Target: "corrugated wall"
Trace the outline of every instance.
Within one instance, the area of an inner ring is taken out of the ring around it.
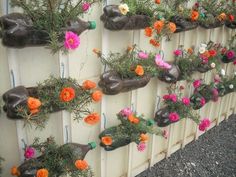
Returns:
[[[103,29],[103,25],[99,19],[102,12],[102,5],[96,5],[89,14],[84,17],[85,20],[95,20],[97,23],[97,30],[85,32],[81,36],[81,46],[75,51],[71,52],[67,55],[57,54],[51,56],[50,51],[40,47],[30,47],[18,50],[6,48],[0,45],[0,95],[12,87],[18,85],[31,86],[35,86],[37,82],[43,81],[51,75],[60,76],[63,72],[65,77],[69,76],[79,80],[82,84],[82,80],[89,79],[97,82],[103,70],[102,66],[99,60],[92,52],[92,48],[100,48],[104,53],[113,52],[121,52],[125,50],[127,46],[135,43],[139,45],[141,49],[149,51],[156,51],[149,44],[142,31],[127,31],[113,32]],[[65,111],[52,114],[46,128],[42,131],[28,128],[22,128],[22,122],[9,120],[3,113],[0,118],[0,155],[6,159],[4,166],[3,177],[11,176],[9,172],[10,168],[14,165],[19,165],[22,158],[22,138],[29,144],[33,141],[34,137],[39,137],[43,139],[53,135],[60,145],[67,140],[74,142],[85,144],[91,141],[96,141],[99,145],[98,135],[100,131],[111,126],[119,124],[115,114],[123,108],[132,105],[139,113],[143,113],[147,117],[153,117],[156,108],[157,96],[161,96],[166,93],[167,84],[158,80],[154,77],[146,87],[131,92],[123,93],[113,96],[104,96],[101,104],[92,105],[92,109],[106,115],[107,119],[102,119],[100,125],[93,126],[89,126],[82,122],[78,123],[73,121],[72,116]],[[166,128],[170,131],[170,137],[168,140],[155,136],[151,137],[146,151],[142,153],[138,152],[134,143],[110,152],[106,152],[99,147],[87,154],[86,159],[93,169],[96,177],[109,177],[134,176],[183,147],[188,143],[198,138],[200,134],[197,130],[196,126],[191,120],[186,119],[174,124]],[[163,41],[161,47],[165,52],[165,57],[168,62],[173,60],[173,51],[181,44],[187,48],[211,40],[225,43],[234,32],[229,29],[224,27],[211,30],[198,29],[178,34],[174,34],[170,42]],[[212,127],[217,125],[235,110],[236,104],[235,94],[231,94],[219,100],[217,103],[208,103],[204,108],[200,110],[201,117],[209,117],[212,121]],[[195,74],[194,78],[205,78],[208,83],[212,78],[213,74],[210,72],[205,74]],[[232,73],[234,68],[231,63],[224,66],[228,74]],[[6,7],[2,0],[0,16],[6,12]],[[186,82],[182,81],[178,83],[187,87]],[[192,90],[191,86],[186,91],[186,95],[190,94],[189,90]],[[107,1],[110,5],[119,1]],[[66,138],[66,131],[70,133]]]

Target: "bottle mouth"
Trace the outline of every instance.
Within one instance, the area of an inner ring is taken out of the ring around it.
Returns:
[[[91,143],[87,143],[90,145],[91,149],[95,149],[97,146],[98,145],[94,142],[89,142]]]
[[[91,30],[96,29],[96,22],[94,21],[89,21],[89,29]]]
[[[147,123],[149,127],[150,126],[153,126],[155,122],[153,121],[155,120],[149,119]]]

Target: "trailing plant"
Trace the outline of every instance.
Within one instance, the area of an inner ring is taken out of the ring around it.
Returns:
[[[58,177],[62,175],[69,175],[73,177],[90,177],[94,176],[94,175],[91,169],[88,165],[84,158],[88,151],[93,149],[97,146],[94,142],[87,144],[89,145],[85,145],[74,143],[68,143],[61,146],[57,145],[54,138],[50,137],[44,142],[39,142],[39,138],[35,138],[33,144],[25,148],[25,154],[26,160],[18,167],[12,167],[11,172],[12,175],[20,177],[26,175],[30,175],[38,177],[46,176],[51,177]]]
[[[101,60],[102,63],[111,70],[112,70],[119,74],[122,79],[125,78],[138,78],[143,76],[144,75],[149,75],[153,77],[158,75],[158,68],[155,63],[155,59],[154,61],[155,56],[154,54],[145,52],[141,50],[135,45],[133,46],[128,48],[124,54],[116,53],[111,53],[107,56],[106,56],[96,49],[94,49],[94,51]]]
[[[7,92],[3,95],[3,99],[5,102],[5,110],[9,118],[19,118],[25,120],[25,125],[29,125],[34,124],[38,128],[43,128],[45,124],[49,117],[49,113],[58,111],[62,110],[66,110],[74,114],[74,120],[80,121],[85,115],[84,121],[90,124],[95,124],[100,120],[100,116],[96,113],[91,113],[89,109],[87,108],[90,103],[100,101],[102,94],[99,90],[96,90],[96,84],[91,81],[85,81],[82,87],[75,79],[69,78],[56,78],[52,76],[50,78],[38,84],[38,86],[33,88],[17,87]],[[21,101],[13,99],[15,95],[19,95],[18,98]]]
[[[99,136],[101,140],[101,146],[105,148],[105,150],[110,151],[133,142],[135,142],[139,151],[143,151],[146,147],[146,143],[148,140],[148,135],[146,134],[153,134],[165,136],[166,135],[166,131],[164,132],[154,125],[153,120],[145,120],[143,115],[139,115],[135,112],[134,112],[129,108],[124,108],[117,114],[117,118],[121,121],[121,124],[117,126],[111,127],[103,131]]]
[[[82,0],[75,2],[72,0],[68,0],[64,1],[60,0],[36,0],[32,1],[22,0],[11,0],[11,6],[16,7],[22,8],[23,12],[32,22],[34,29],[40,30],[48,34],[49,38],[49,47],[54,53],[61,49],[65,51],[71,48],[61,43],[63,39],[66,31],[72,31],[75,33],[77,32],[78,36],[82,31],[81,24],[80,22],[76,22],[78,20],[78,16],[83,16],[89,9],[93,4],[101,0]],[[75,49],[79,44],[79,39],[73,38],[74,42]],[[67,27],[72,21],[77,23],[72,26],[67,28]],[[72,30],[76,26],[80,29]],[[90,29],[94,28],[93,24]],[[78,27],[78,23],[81,26]],[[72,41],[69,42],[72,43]],[[62,47],[65,46],[65,48]]]

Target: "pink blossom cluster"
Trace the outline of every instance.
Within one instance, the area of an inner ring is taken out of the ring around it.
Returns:
[[[180,118],[179,114],[177,112],[173,112],[169,114],[169,120],[172,122],[177,122]]]
[[[175,94],[167,94],[169,95],[164,95],[163,98],[165,100],[170,100],[175,103],[178,101],[177,95]]]
[[[209,119],[208,118],[204,118],[200,123],[198,128],[199,128],[200,131],[206,131],[207,129],[208,128],[209,128],[211,123]]]
[[[121,110],[119,114],[122,116],[127,118],[127,117],[133,113],[131,109],[129,108],[125,108]]]

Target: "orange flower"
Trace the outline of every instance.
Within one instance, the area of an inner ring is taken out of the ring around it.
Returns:
[[[32,97],[29,97],[27,101],[27,105],[30,110],[38,109],[41,105],[41,104],[40,100]]]
[[[193,52],[193,50],[194,49],[190,48],[186,51],[190,54],[194,53]]]
[[[221,13],[218,17],[218,20],[222,21],[226,20],[227,17],[225,13]]]
[[[175,23],[171,22],[169,22],[168,25],[168,27],[173,34],[176,30],[176,26]]]
[[[134,49],[133,48],[132,46],[128,46],[127,49],[128,53],[129,52]]]
[[[160,4],[162,2],[159,0],[155,0],[156,5],[157,4]]]
[[[164,22],[160,20],[155,22],[153,28],[154,26],[155,31],[156,29],[159,34],[163,28],[164,24]]]
[[[76,160],[75,164],[76,168],[80,170],[84,170],[88,168],[88,165],[86,161],[84,160]]]
[[[86,118],[85,116],[84,121],[88,124],[93,125],[99,122],[100,121],[100,117],[98,113],[91,113],[93,114],[89,114]]]
[[[137,65],[135,71],[135,73],[139,76],[143,76],[144,74],[144,70],[142,66],[141,65]]]
[[[140,141],[143,142],[148,141],[148,135],[143,133],[140,135]]]
[[[111,145],[113,140],[112,139],[110,136],[105,136],[101,138],[101,140],[103,144],[108,146]]]
[[[132,114],[128,116],[128,120],[132,123],[137,124],[141,121]]]
[[[29,111],[31,112],[29,113],[33,114],[37,114],[39,111],[39,109],[34,109]]]
[[[146,27],[145,30],[145,34],[147,37],[151,37],[153,32],[152,28],[150,27]]]
[[[97,90],[93,92],[92,95],[92,99],[96,102],[100,101],[102,97],[102,92],[99,90]]]
[[[15,166],[14,165],[11,169],[11,175],[16,176],[20,176],[20,173],[17,167]]]
[[[60,100],[64,102],[68,102],[74,99],[75,95],[75,90],[74,89],[70,87],[65,87],[67,88],[63,88],[60,94]]]
[[[192,21],[196,21],[198,19],[199,15],[198,11],[193,10],[191,13],[191,19]]]
[[[159,47],[160,45],[160,43],[154,39],[150,39],[150,44],[151,44],[155,47]]]
[[[37,170],[37,172],[36,177],[48,177],[48,170],[46,169],[41,169]]]
[[[101,51],[98,49],[94,48],[93,51],[96,55],[97,54],[98,57],[102,56],[101,55]]]
[[[209,52],[207,51],[205,51],[202,55],[208,58],[211,56]]]
[[[83,89],[88,90],[95,88],[96,88],[96,83],[89,80],[87,80],[83,82]]]

